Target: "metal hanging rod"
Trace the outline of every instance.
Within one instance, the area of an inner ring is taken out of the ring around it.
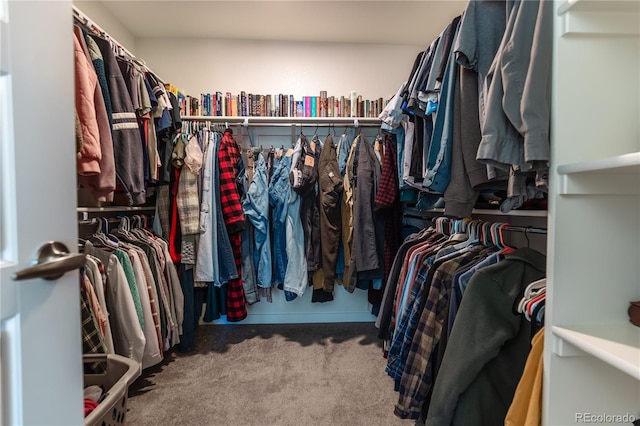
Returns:
[[[529,234],[547,234],[547,228],[528,227],[514,226],[508,225],[503,228],[504,231],[517,232],[521,232]]]
[[[380,127],[382,121],[378,118],[366,117],[287,117],[257,117],[217,116],[181,116],[182,121],[199,121],[224,124],[227,126],[261,127],[265,126],[274,127],[289,127],[297,125],[302,125],[326,127],[333,125],[360,127]]]
[[[515,226],[507,224],[502,228],[503,231],[516,232],[520,232],[528,234],[547,234],[547,229],[545,228],[525,226]],[[432,222],[435,217],[430,217],[419,216],[408,214],[410,215],[404,215],[403,219],[416,220],[424,222]],[[459,219],[451,219],[447,218],[451,221],[461,220]],[[484,222],[491,223],[491,221],[481,221]]]
[[[136,214],[155,213],[155,207],[145,207],[113,206],[108,206],[106,207],[77,207],[78,219],[80,221],[87,221],[90,217],[101,216],[128,215]]]
[[[167,82],[161,78],[154,72],[147,67],[143,59],[138,58],[97,24],[83,12],[74,5],[73,6],[73,16],[75,20],[85,28],[91,32],[110,41],[111,43],[116,49],[119,55],[123,56],[125,55],[133,59],[142,65],[146,69],[151,72],[163,83]]]

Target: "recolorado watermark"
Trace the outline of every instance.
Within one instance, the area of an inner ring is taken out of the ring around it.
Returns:
[[[631,424],[636,420],[636,416],[628,413],[624,414],[591,413],[583,412],[585,413],[575,413],[575,419],[576,423],[585,424]]]

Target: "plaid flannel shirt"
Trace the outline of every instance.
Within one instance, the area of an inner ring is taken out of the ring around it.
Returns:
[[[198,176],[187,167],[183,167],[180,174],[178,187],[177,200],[178,215],[181,227],[182,236],[197,234],[199,233],[200,204],[198,192]]]
[[[246,302],[244,290],[241,277],[242,261],[242,248],[241,233],[236,233],[229,236],[233,251],[235,264],[239,274],[239,278],[231,279],[227,284],[226,293],[227,321],[232,322],[240,321],[246,318],[247,314]]]
[[[84,287],[84,274],[80,274],[80,284],[81,319],[81,323],[83,354],[101,354],[106,353],[106,348],[95,317],[91,308],[89,299]],[[104,373],[106,370],[104,363],[94,363],[86,367],[91,373]]]
[[[242,259],[242,247],[241,232],[245,226],[245,218],[243,213],[237,180],[240,155],[239,149],[230,131],[225,131],[220,143],[218,159],[220,186],[219,192],[223,216],[232,248],[235,262],[239,277],[241,277]],[[227,321],[234,322],[246,318],[247,313],[245,296],[241,278],[237,278],[228,281],[226,291]]]
[[[473,261],[479,253],[486,249],[484,246],[476,246],[454,258],[444,261],[438,267],[439,261],[434,262],[434,272],[427,298],[421,311],[420,317],[408,355],[400,383],[399,400],[394,410],[396,415],[402,418],[418,418],[421,413],[422,407],[434,382],[431,356],[440,340],[444,323],[447,319],[452,280],[457,269]]]
[[[395,148],[391,140],[391,136],[387,134],[385,142],[385,151],[384,162],[382,165],[382,171],[379,185],[375,197],[375,206],[378,208],[387,208],[392,207],[396,204],[399,197],[399,188],[397,172],[397,162]]]
[[[407,361],[410,346],[414,338],[421,313],[421,300],[424,300],[429,291],[433,275],[438,265],[431,265],[426,262],[426,258],[432,254],[439,246],[436,245],[432,248],[428,248],[420,254],[418,259],[412,260],[420,262],[416,267],[419,268],[414,280],[405,284],[410,286],[406,304],[400,306],[401,312],[399,312],[398,320],[389,349],[386,372],[395,380],[400,380]]]
[[[237,168],[240,155],[238,147],[230,131],[226,131],[221,140],[218,155],[220,185],[219,192],[223,217],[229,234],[231,234],[242,231],[245,225],[245,220],[242,208],[236,179],[237,175]]]

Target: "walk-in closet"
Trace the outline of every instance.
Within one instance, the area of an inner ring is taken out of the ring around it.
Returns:
[[[584,424],[639,425],[640,417],[640,1],[573,0],[337,1],[40,1],[0,0],[0,425],[300,425],[559,426]]]

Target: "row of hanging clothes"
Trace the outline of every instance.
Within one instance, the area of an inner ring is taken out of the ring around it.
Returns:
[[[110,226],[114,219],[100,218],[80,222],[81,227],[98,225],[97,230],[79,239],[79,250],[86,254],[86,263],[80,274],[82,316],[83,354],[95,353],[118,354],[140,362],[145,369],[161,362],[166,351],[180,343],[184,318],[184,298],[178,273],[170,257],[167,242],[157,236],[148,227],[145,215],[115,219],[117,226]]]
[[[140,205],[145,203],[150,195],[148,187],[169,182],[171,147],[181,125],[179,105],[176,96],[165,88],[164,83],[138,59],[125,54],[124,50],[112,44],[108,36],[94,28],[92,24],[75,15],[74,35],[75,109],[76,114],[75,133],[77,160],[78,186],[88,193],[96,202],[114,202],[126,205]]]
[[[462,15],[456,17],[416,58],[406,80],[380,115],[384,128],[397,134],[399,140],[401,185],[405,201],[416,200],[425,208],[444,207],[446,216],[469,217],[473,208],[500,208],[504,213],[514,209],[546,209],[550,144],[551,67],[553,2],[511,0],[506,1],[469,1]]]
[[[503,424],[522,374],[531,346],[532,336],[541,329],[544,319],[544,282],[546,263],[545,255],[529,247],[515,249],[506,244],[504,234],[508,232],[529,232],[546,233],[545,229],[512,227],[508,224],[475,220],[452,220],[442,217],[435,219],[433,225],[407,236],[395,256],[383,298],[382,308],[376,322],[378,337],[384,340],[384,355],[387,361],[386,372],[394,381],[399,398],[394,411],[398,417],[416,419],[418,424],[438,425],[451,424]]]
[[[287,301],[294,301],[312,285],[313,289],[312,304],[333,301],[335,282],[341,283],[351,293],[358,287],[369,292],[369,300],[375,308],[379,307],[387,273],[400,242],[401,212],[398,200],[397,167],[394,135],[380,133],[372,142],[361,132],[346,131],[340,135],[330,132],[325,136],[299,134],[293,147],[255,147],[248,128],[246,137],[230,128],[205,122],[186,121],[173,148],[170,186],[158,188],[154,230],[167,239],[173,261],[180,265],[182,285],[194,289],[193,309],[200,313],[201,301],[206,304],[204,321],[213,321],[226,314],[226,321],[240,321],[247,316],[247,306],[263,299],[271,302],[277,289]],[[236,140],[237,136],[243,139],[243,149]]]

